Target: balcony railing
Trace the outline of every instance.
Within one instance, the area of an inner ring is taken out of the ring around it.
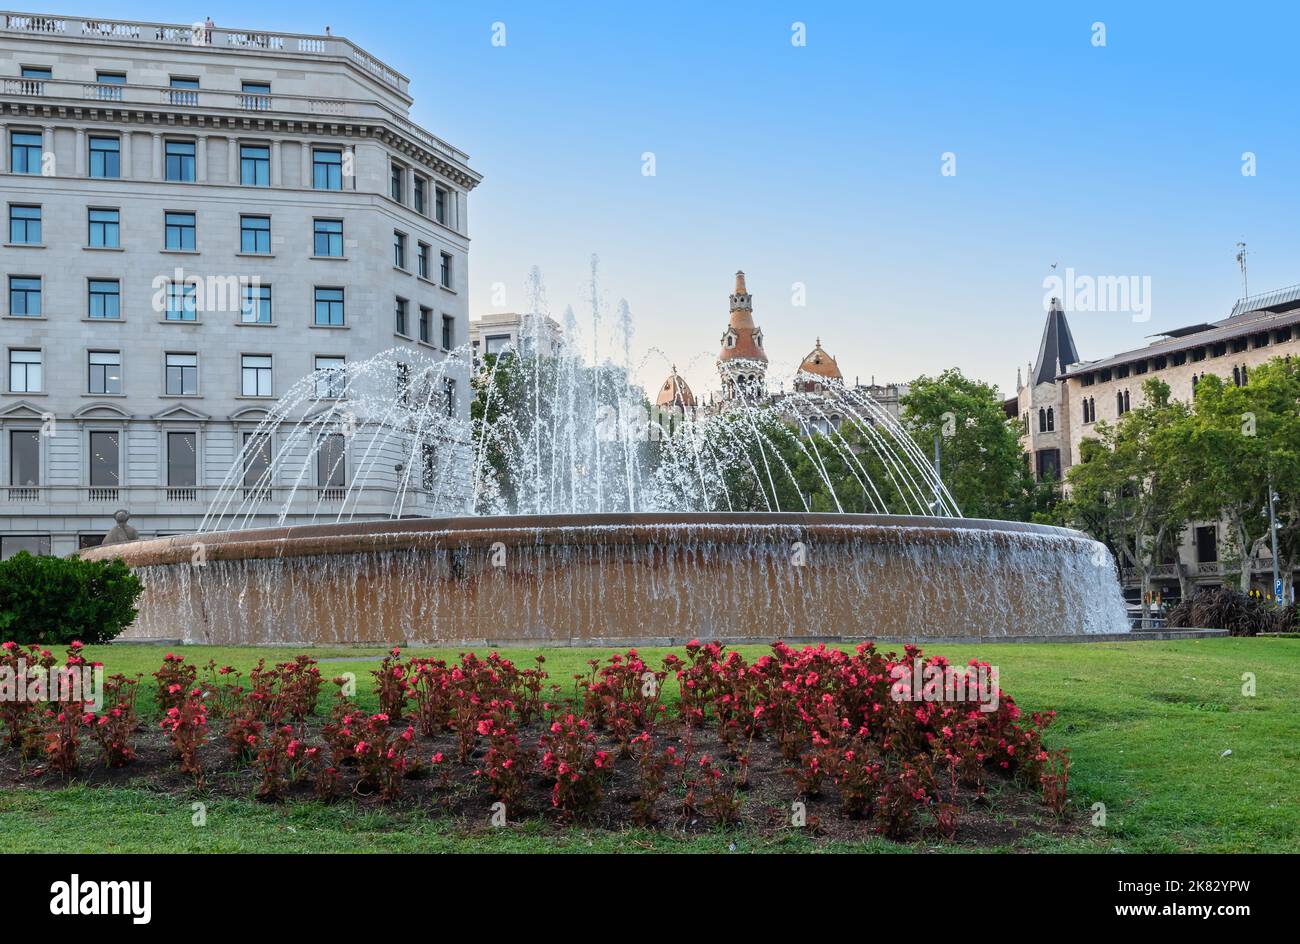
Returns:
[[[8,500],[11,502],[38,502],[40,499],[40,488],[30,486],[8,487]]]
[[[4,94],[20,96],[39,97],[45,94],[44,87],[46,80],[25,78],[5,78],[3,84]]]
[[[1222,577],[1240,574],[1240,564],[1216,561],[1214,562],[1199,562],[1186,565],[1190,577]],[[1152,576],[1158,579],[1171,579],[1178,577],[1178,567],[1174,564],[1161,564],[1154,569]],[[1140,573],[1136,568],[1126,567],[1121,570],[1124,584],[1135,585],[1140,582]],[[1271,571],[1272,563],[1269,557],[1253,560],[1251,567],[1252,573],[1265,573]]]
[[[408,89],[407,78],[349,41],[340,37],[236,30],[214,27],[208,30],[201,22],[190,25],[48,16],[37,14],[7,12],[0,15],[0,27],[9,32],[44,35],[73,39],[86,39],[144,45],[192,46],[202,48],[245,49],[274,54],[328,56],[348,59],[365,71],[405,95]]]

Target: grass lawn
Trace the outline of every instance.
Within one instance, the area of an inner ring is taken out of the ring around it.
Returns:
[[[1046,739],[1050,746],[1072,749],[1071,791],[1079,808],[1105,803],[1107,823],[1066,838],[1041,839],[1040,851],[1201,852],[1300,851],[1300,639],[1213,639],[1164,643],[1046,644],[934,647],[954,661],[978,657],[1000,668],[1001,686],[1027,711],[1054,708],[1059,714]],[[652,851],[927,851],[937,847],[925,840],[902,846],[881,840],[847,846],[813,840],[794,829],[774,838],[735,831],[686,836],[663,832],[561,829],[536,820],[506,830],[439,817],[300,803],[278,806],[222,799],[208,806],[206,826],[193,826],[191,804],[141,788],[72,787],[56,790],[0,789],[0,841],[9,852],[40,851]],[[311,651],[326,676],[355,671],[362,703],[375,704],[368,685],[381,650],[323,649]],[[151,674],[159,665],[166,648],[117,644],[90,650],[112,672]],[[202,664],[210,658],[246,670],[260,658],[281,662],[300,650],[194,647],[179,649],[189,662]],[[609,650],[544,649],[551,679],[565,685],[591,658],[608,656]],[[538,650],[506,649],[501,652],[525,668]],[[1243,695],[1245,673],[1254,674],[1255,696]],[[653,665],[667,649],[641,649]],[[739,647],[749,659],[766,651],[761,647]],[[457,650],[437,650],[439,657],[455,657]],[[147,714],[152,699],[139,699]]]

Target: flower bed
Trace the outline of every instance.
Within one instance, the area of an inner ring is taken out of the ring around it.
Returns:
[[[851,653],[822,646],[794,649],[781,643],[753,663],[715,643],[694,642],[651,667],[633,650],[589,663],[590,670],[563,683],[546,676],[543,656],[526,670],[497,655],[463,654],[456,662],[406,657],[395,648],[373,674],[377,711],[349,696],[350,680],[338,679],[331,695],[316,663],[306,655],[270,668],[261,662],[245,677],[229,667],[195,667],[170,652],[150,683],[114,675],[97,711],[82,702],[2,706],[0,782],[55,786],[74,780],[93,784],[130,782],[177,795],[234,795],[287,804],[307,800],[416,808],[462,818],[469,828],[507,825],[531,818],[604,827],[805,829],[813,834],[986,843],[1012,840],[1027,832],[1073,830],[1066,755],[1045,750],[1040,737],[1052,714],[1025,717],[1006,692],[917,687],[921,677],[952,680],[988,668],[975,662],[961,672],[913,647],[883,654],[868,642]],[[58,665],[48,650],[5,643],[0,665]],[[138,721],[136,690],[160,712],[155,722]],[[76,643],[63,662],[70,668],[84,663]]]

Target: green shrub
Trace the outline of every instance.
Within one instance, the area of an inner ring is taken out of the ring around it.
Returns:
[[[1228,629],[1232,636],[1253,636],[1265,632],[1286,632],[1295,630],[1298,616],[1296,605],[1277,607],[1267,597],[1246,594],[1229,587],[1219,587],[1200,590],[1171,609],[1167,617],[1167,625],[1171,627]]]
[[[142,590],[141,581],[119,560],[100,561],[32,555],[22,552],[0,563],[0,639],[51,646],[67,644],[75,639],[91,644],[110,641],[134,620],[137,612],[135,603]]]

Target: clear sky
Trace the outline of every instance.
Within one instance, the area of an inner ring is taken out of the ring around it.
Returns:
[[[1242,288],[1234,244],[1248,242],[1251,293],[1300,282],[1300,156],[1295,42],[1300,35],[1300,5],[1292,3],[1033,3],[631,2],[289,3],[228,2],[178,11],[174,4],[123,2],[101,12],[119,18],[190,22],[209,14],[222,26],[319,33],[326,24],[411,77],[415,121],[469,153],[484,182],[470,197],[471,314],[523,309],[527,269],[540,266],[554,315],[571,302],[583,317],[590,254],[599,253],[607,307],[626,297],[636,322],[635,353],[650,354],[640,379],[654,385],[674,360],[698,392],[710,389],[734,271],[744,268],[775,374],[790,373],[819,336],[850,379],[904,380],[954,365],[1011,393],[1018,367],[1034,357],[1043,323],[1043,281],[1053,263],[1087,275],[1150,277],[1150,321],[1136,323],[1129,312],[1074,312],[1070,319],[1081,356],[1093,358],[1138,346],[1160,329],[1224,317]],[[806,46],[791,43],[793,23],[806,24]],[[493,306],[492,284],[506,283],[505,306]],[[956,155],[956,175],[941,174],[943,153]],[[792,305],[793,284],[805,285],[806,306]],[[1255,154],[1255,176],[1242,175],[1244,152]],[[655,154],[655,176],[643,175],[643,153]],[[492,45],[494,23],[505,24],[505,45]],[[1105,23],[1105,46],[1093,45],[1096,22]],[[50,12],[83,13],[60,0]]]

